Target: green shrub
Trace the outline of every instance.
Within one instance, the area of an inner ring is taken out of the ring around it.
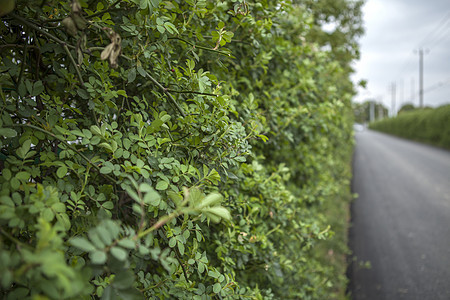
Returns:
[[[326,39],[316,37],[321,22],[330,12],[322,2],[308,1],[183,1],[137,0],[53,1],[17,1],[14,12],[3,15],[0,30],[1,139],[0,214],[0,265],[2,298],[65,299],[242,299],[329,299],[342,297],[345,289],[344,265],[346,219],[342,214],[349,199],[349,164],[352,145],[352,124],[350,100],[354,92],[349,78],[351,61],[358,55],[353,40],[359,32],[334,41],[332,50],[320,50]],[[343,2],[341,8],[348,19],[361,8],[354,1]],[[330,223],[338,229],[334,240]]]
[[[411,111],[407,111],[394,118],[386,119],[370,124],[370,128],[376,130],[413,140],[438,146],[446,148],[450,148],[450,105],[445,105],[434,109],[428,108],[422,109],[418,109]]]

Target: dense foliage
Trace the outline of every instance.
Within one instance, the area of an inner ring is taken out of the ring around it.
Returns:
[[[435,108],[429,108],[409,110],[405,110],[395,118],[384,119],[370,124],[370,128],[376,130],[401,137],[450,149],[450,105],[446,105]]]
[[[0,181],[0,297],[9,299],[33,297],[37,299],[242,299],[328,299],[342,296],[345,277],[342,268],[345,251],[345,207],[349,197],[349,162],[352,146],[350,62],[358,56],[354,41],[360,33],[360,2],[341,0],[332,13],[323,1],[275,1],[135,0],[25,1],[19,0],[13,11],[4,10],[0,27],[0,76],[1,94],[0,129],[1,172]],[[320,34],[320,24],[336,22],[341,33],[326,39],[326,34]],[[339,235],[332,240],[332,230]]]

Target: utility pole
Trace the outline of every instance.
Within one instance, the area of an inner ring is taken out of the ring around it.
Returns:
[[[391,116],[394,117],[396,115],[395,110],[396,94],[396,82],[392,82],[391,89],[392,96],[391,111],[392,109]]]
[[[402,104],[403,106],[404,100],[404,81],[405,80],[401,79],[399,85],[399,90],[400,88],[399,95],[400,93],[399,98],[399,108]]]
[[[423,105],[423,50],[421,47],[419,50],[419,105],[422,109]]]
[[[411,78],[411,102],[414,103],[415,99],[415,82],[414,78]]]
[[[419,103],[420,107],[423,107],[424,103],[423,95],[424,95],[423,83],[424,79],[423,80],[424,66],[424,52],[423,48],[420,48],[418,52],[419,54]],[[427,54],[429,50],[425,50],[425,54]]]

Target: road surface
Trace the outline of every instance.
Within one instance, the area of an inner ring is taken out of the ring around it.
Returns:
[[[367,299],[388,299],[427,300],[450,299],[450,152],[444,150],[371,131],[364,131],[356,133],[356,146],[353,165],[353,192],[359,195],[352,206],[352,226],[350,232],[350,247],[353,252],[353,262],[349,269],[350,291],[354,300]],[[371,269],[363,267],[365,262],[370,262]]]

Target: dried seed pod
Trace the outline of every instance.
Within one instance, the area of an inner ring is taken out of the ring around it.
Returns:
[[[77,27],[75,23],[71,17],[66,17],[62,22],[64,26],[65,26],[68,33],[73,36],[76,36],[78,31]]]
[[[108,46],[107,45],[101,54],[101,59],[104,60],[109,59],[110,64],[112,68],[117,68],[118,66],[118,57],[120,56],[121,52],[121,39],[120,35],[115,32],[111,29],[110,28],[106,28],[104,29],[109,31],[108,32],[111,42]]]

